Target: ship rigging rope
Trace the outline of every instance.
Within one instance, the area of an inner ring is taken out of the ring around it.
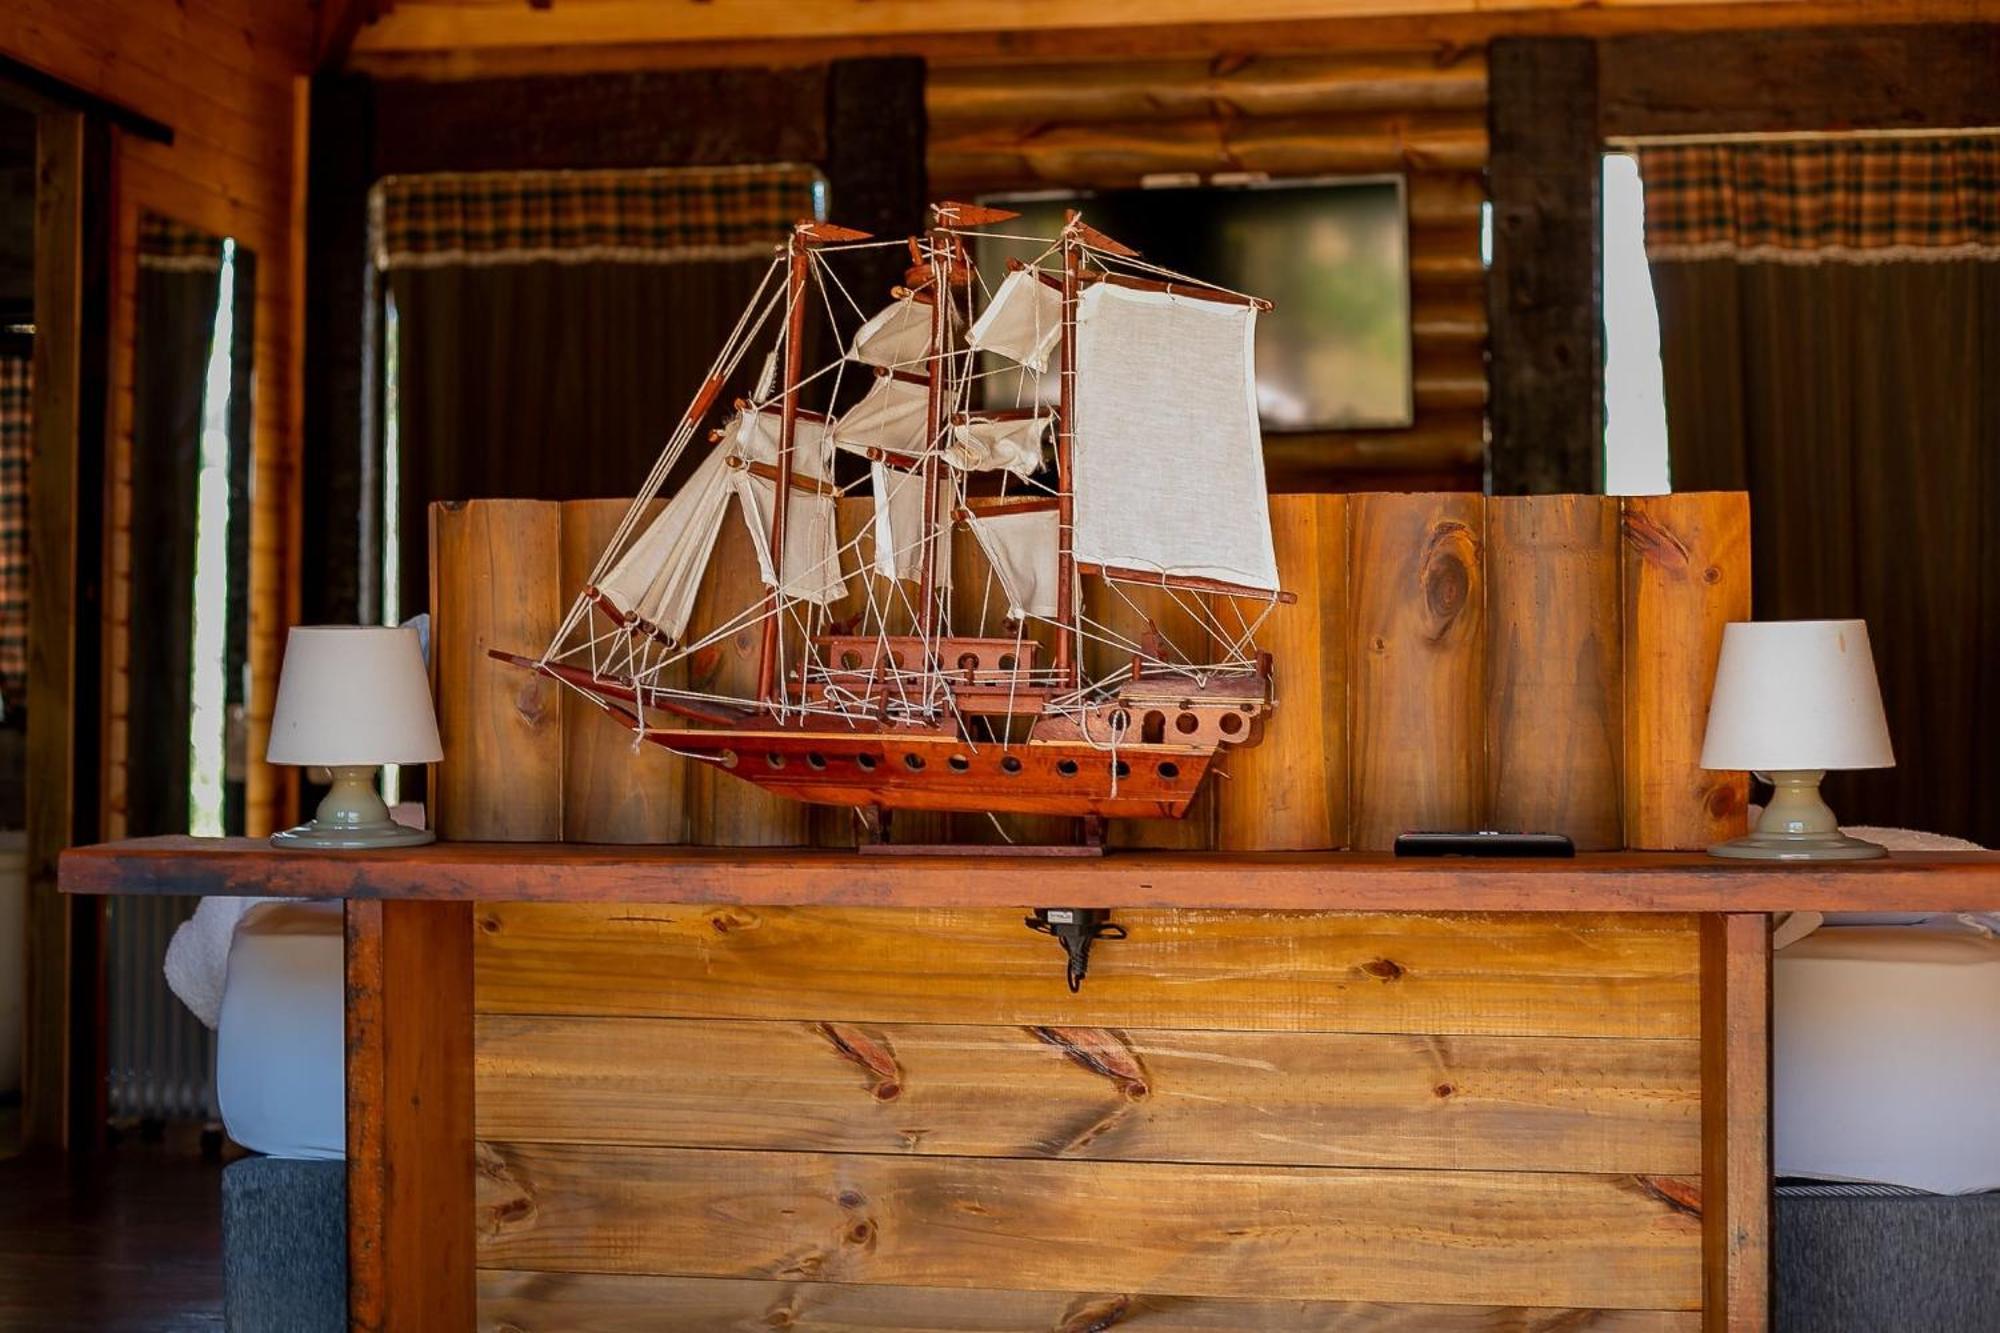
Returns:
[[[898,665],[889,654],[887,625],[895,608],[921,624],[906,578],[881,580],[860,559],[862,532],[836,543],[828,555],[844,581],[850,554],[865,591],[860,624],[874,623],[875,652],[858,695],[812,655],[811,645],[831,619],[831,608],[806,598],[761,599],[689,643],[669,644],[603,612],[589,596],[580,596],[542,659],[587,656],[594,676],[625,676],[634,691],[635,743],[652,731],[644,715],[663,698],[743,705],[743,696],[665,686],[658,681],[668,669],[724,639],[787,613],[809,651],[798,672],[802,687],[818,673],[824,699],[816,704],[785,687],[777,704],[778,717],[812,715],[856,722],[874,717],[933,722],[949,711],[969,746],[978,743],[958,706],[937,648],[949,628],[919,638],[924,660],[914,671]],[[1078,609],[1073,626],[1063,627],[1044,617],[1032,618],[1060,633],[1074,633],[1077,644],[1100,643],[1132,659],[1108,676],[1045,700],[1046,711],[1071,717],[1092,747],[1111,752],[1114,769],[1125,729],[1114,730],[1107,745],[1090,736],[1089,718],[1111,689],[1141,669],[1158,668],[1204,683],[1214,673],[1240,671],[1253,664],[1248,647],[1276,604],[1273,598],[1251,624],[1230,596],[1237,629],[1232,632],[1202,599],[1152,581],[1105,579],[1117,597],[1158,635],[1158,626],[1119,584],[1160,587],[1224,654],[1225,661],[1197,665],[1181,647],[1160,636],[1171,656],[1157,656]],[[962,501],[965,479],[943,463],[942,453],[959,410],[970,412],[973,383],[1017,371],[1016,405],[1027,399],[1043,376],[1026,366],[977,371],[977,348],[937,348],[906,364],[941,372],[951,408],[921,456],[923,479],[941,467],[953,501]],[[791,315],[789,291],[771,286],[787,262],[783,253],[769,267],[710,368],[710,379],[727,380],[781,305]],[[610,570],[701,423],[683,417],[592,573],[593,585]],[[858,318],[867,315],[825,256],[829,252],[902,246],[902,240],[815,246],[807,251],[810,271],[837,343],[841,337],[832,292],[836,291]],[[1107,261],[1202,288],[1244,295],[1152,264],[1084,246],[1084,258],[1106,269]],[[835,361],[792,385],[795,392],[831,373],[837,396],[848,359],[844,345]],[[945,280],[946,254],[926,246],[936,291],[947,292],[956,318],[961,314]],[[1016,705],[1020,686],[1054,674],[1045,670],[1009,674],[1008,707]],[[940,626],[948,627],[956,589],[948,585],[935,589]],[[997,579],[990,567],[980,601],[980,624],[986,624]],[[945,229],[947,235],[1044,241],[1048,238]],[[1027,617],[1013,621],[1016,661],[1027,639]],[[585,687],[557,677],[609,713],[609,703]],[[999,736],[1003,750],[1014,744],[1011,712]],[[561,647],[585,621],[590,627],[581,642]],[[974,293],[968,286],[962,318],[970,323]],[[1033,264],[1060,250],[1061,240],[1048,243]],[[984,274],[972,274],[981,294],[992,296]],[[776,344],[781,354],[789,335],[789,318]],[[714,757],[667,748],[674,753],[718,763]],[[1046,484],[1024,481],[1026,488],[1050,493]],[[1002,475],[1002,496],[1018,477]],[[782,577],[783,551],[773,561]],[[860,482],[833,491],[844,496]],[[597,634],[599,616],[610,626]],[[780,655],[789,636],[779,635]]]

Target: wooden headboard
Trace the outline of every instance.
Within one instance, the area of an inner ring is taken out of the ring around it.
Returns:
[[[1300,601],[1276,609],[1260,638],[1276,657],[1278,704],[1259,744],[1231,751],[1188,819],[1114,825],[1113,841],[1134,845],[1238,850],[1384,848],[1404,829],[1494,827],[1567,833],[1580,848],[1692,849],[1742,832],[1746,793],[1742,775],[1704,773],[1697,761],[1722,625],[1750,615],[1748,507],[1742,494],[1508,497],[1453,493],[1274,496],[1272,508],[1282,579]],[[503,501],[437,506],[432,514],[434,657],[445,758],[435,771],[434,819],[445,836],[516,840],[739,845],[844,845],[854,836],[846,812],[803,808],[647,746],[636,752],[628,732],[555,684],[488,660],[488,647],[538,653],[616,524],[624,501]],[[756,565],[741,525],[728,524],[696,617],[755,597]],[[710,681],[744,683],[754,668],[755,636],[746,633],[696,657],[690,668]],[[901,820],[900,837],[991,842],[996,824],[979,815]],[[1091,611],[1114,626],[1142,615],[1187,619],[1168,599],[1137,592]],[[1067,840],[1069,821],[1016,819],[1005,825],[1016,839]],[[983,559],[972,541],[957,542],[956,587],[984,586]],[[843,529],[866,522],[865,500],[843,502]]]

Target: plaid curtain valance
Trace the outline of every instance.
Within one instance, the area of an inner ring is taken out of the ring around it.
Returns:
[[[2000,138],[1968,135],[1771,141],[1752,143],[1641,146],[1638,153],[1645,194],[1646,250],[1651,261],[1721,258],[1792,263],[2000,258]]]
[[[0,695],[10,713],[24,704],[27,667],[28,612],[28,471],[31,439],[31,360],[24,356],[0,355]]]
[[[137,261],[141,267],[171,271],[220,272],[223,242],[214,235],[147,211],[141,218]]]
[[[783,164],[672,169],[424,174],[384,178],[370,194],[376,265],[382,270],[460,265],[611,262],[646,263],[766,256],[789,235],[796,221],[821,216],[825,181],[812,166]]]

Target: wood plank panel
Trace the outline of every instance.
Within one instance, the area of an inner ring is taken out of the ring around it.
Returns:
[[[933,133],[947,138],[953,124],[1040,123],[1207,116],[1223,108],[1247,116],[1454,108],[1484,110],[1486,81],[1484,51],[1469,49],[1444,58],[1423,49],[1299,55],[1266,52],[1235,60],[1191,59],[1077,66],[1055,63],[943,67],[931,71],[925,102]]]
[[[354,1333],[416,1333],[469,1328],[474,1322],[471,952],[469,905],[419,902],[355,902],[346,907],[347,1173],[349,1321]]]
[[[1367,494],[1350,498],[1350,686],[1349,719],[1351,847],[1384,850],[1405,830],[1476,828],[1484,801],[1485,615],[1483,498],[1474,494]]]
[[[739,1278],[784,1278],[977,1288],[1004,1272],[1014,1287],[1047,1290],[1106,1287],[1195,1296],[1258,1293],[1276,1299],[1452,1302],[1652,1309],[1694,1309],[1701,1300],[1701,1225],[1693,1180],[1654,1177],[941,1159],[482,1142],[479,1147],[478,1248],[480,1266]]]
[[[561,798],[562,839],[572,841],[621,844],[672,844],[687,840],[687,783],[689,762],[656,745],[636,745],[628,727],[572,690],[561,690],[562,783]],[[560,597],[570,597],[589,583],[592,571],[630,505],[628,500],[569,501],[560,505]],[[672,687],[684,679],[684,668],[670,667],[662,672],[661,683]],[[539,652],[539,643],[517,651]]]
[[[761,605],[765,593],[752,540],[732,500],[692,611],[687,642],[698,645],[687,660],[690,689],[754,699],[756,695],[763,623],[743,612]],[[708,763],[691,766],[687,777],[689,841],[710,846],[801,846],[811,843],[812,814],[806,805],[765,791]]]
[[[1182,1297],[1106,1290],[1092,1292],[977,1290],[807,1282],[480,1270],[480,1327],[483,1333],[549,1333],[586,1327],[594,1333],[654,1333],[665,1325],[684,1333],[733,1333],[745,1329],[782,1328],[814,1333],[1003,1333],[1032,1329],[1063,1333],[1098,1333],[1116,1327],[1152,1333],[1457,1333],[1695,1333],[1701,1317],[1693,1312],[1555,1309],[1470,1305],[1433,1305]]]
[[[1622,664],[1618,500],[1606,496],[1493,497],[1487,501],[1487,562],[1488,680],[1486,715],[1488,827],[1565,833],[1584,851],[1621,846]]]
[[[1700,1171],[1699,1046],[1691,1040],[1588,1040],[1042,1027],[487,1016],[476,1024],[477,1129],[481,1138],[545,1142],[1107,1160],[1695,1174]]]
[[[1627,497],[1622,503],[1624,686],[1624,843],[1636,849],[1694,849],[1741,835],[1746,829],[1748,789],[1745,774],[1706,772],[1699,762],[1723,626],[1751,615],[1751,566],[1748,501],[1743,493],[1680,493],[1666,496]]]
[[[1702,1044],[1704,1223],[1704,1327],[1714,1333],[1759,1333],[1769,1327],[1771,1276],[1770,1223],[1771,1150],[1770,1145],[1770,938],[1768,917],[1750,914],[1716,914],[1702,917]]]
[[[562,836],[562,709],[559,686],[547,678],[492,660],[489,648],[535,655],[558,628],[564,605],[559,583],[560,505],[515,499],[435,504],[430,510],[432,563],[432,672],[444,758],[432,771],[431,822],[443,837],[492,841],[554,840]]]
[[[1255,745],[1225,750],[1211,783],[1217,812],[1216,847],[1226,850],[1317,850],[1343,846],[1348,832],[1348,735],[1345,723],[1348,691],[1348,501],[1340,495],[1283,495],[1271,497],[1273,536],[1282,583],[1300,594],[1298,603],[1274,606],[1259,633],[1259,644],[1272,655],[1276,704]]]
[[[1098,945],[1083,992],[1072,997],[1062,981],[1060,947],[1023,927],[1019,910],[954,911],[496,903],[477,911],[477,1005],[482,1013],[549,1013],[892,1022],[956,1021],[1132,1027],[1682,1037],[1696,1030],[1696,936],[1688,918],[1667,917],[1640,924],[1609,917],[1118,911],[1130,939]]]
[[[22,1142],[27,1147],[61,1148],[68,1143],[75,1118],[71,1039],[75,925],[85,912],[58,892],[58,855],[76,839],[78,767],[93,761],[78,749],[79,714],[94,705],[89,680],[79,681],[77,633],[79,610],[79,435],[86,412],[82,286],[85,258],[85,133],[81,115],[47,111],[36,118],[34,303],[38,328],[33,350],[26,534],[28,598],[25,769],[35,780],[25,783],[26,901],[17,965],[25,975],[16,983],[23,1007]]]

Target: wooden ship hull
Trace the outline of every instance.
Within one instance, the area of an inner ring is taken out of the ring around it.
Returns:
[[[1048,709],[1049,687],[1037,682],[1035,641],[952,637],[929,646],[939,659],[959,664],[947,680],[954,722],[934,725],[894,721],[887,712],[901,677],[884,672],[927,647],[921,639],[900,637],[819,643],[826,661],[844,664],[792,682],[791,698],[821,699],[831,690],[875,703],[874,716],[843,717],[793,710],[740,709],[663,690],[645,690],[571,666],[494,651],[491,656],[548,676],[586,693],[643,740],[697,761],[713,763],[746,782],[799,801],[867,809],[1087,815],[1111,818],[1179,818],[1186,813],[1221,747],[1254,742],[1271,700],[1269,660],[1261,657],[1251,669],[1198,682],[1176,673],[1135,670],[1130,681],[1103,699],[1069,710]],[[875,655],[864,660],[855,655],[864,646]]]

